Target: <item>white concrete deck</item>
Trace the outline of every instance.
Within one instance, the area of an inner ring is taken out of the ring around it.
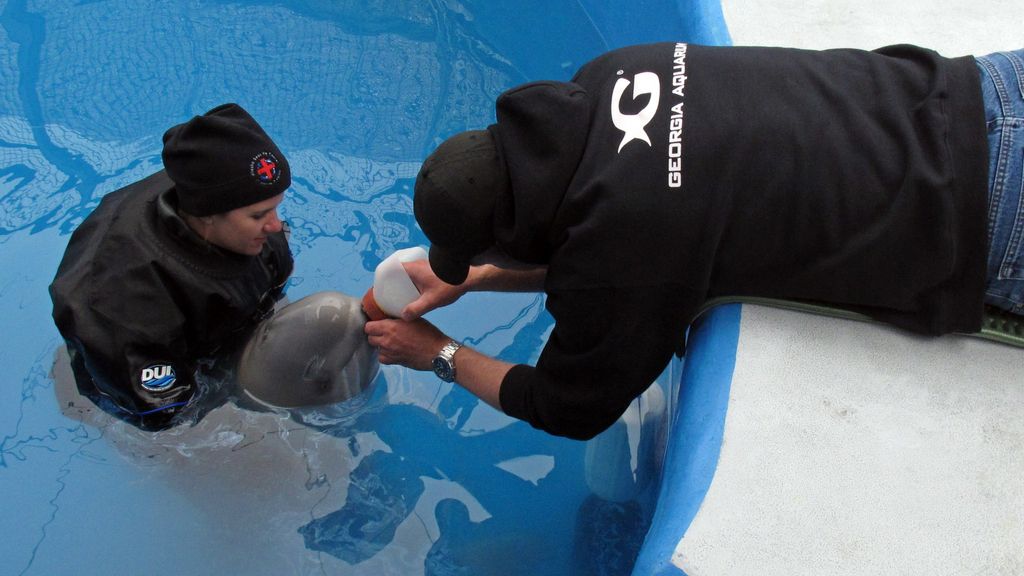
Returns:
[[[727,575],[1024,574],[1024,350],[967,337],[919,338],[886,327],[749,305],[743,307],[739,341],[720,458],[713,482],[694,521],[676,549],[672,562],[690,576]]]

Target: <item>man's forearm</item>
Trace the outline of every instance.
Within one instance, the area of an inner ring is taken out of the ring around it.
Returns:
[[[463,387],[496,409],[501,410],[500,401],[500,388],[505,376],[513,366],[512,364],[487,356],[471,348],[464,346],[457,351],[454,357],[456,369],[456,382]]]
[[[370,345],[378,348],[379,358],[382,364],[398,364],[417,370],[428,371],[432,369],[432,360],[451,339],[427,321],[422,319],[410,322],[387,319],[367,322],[364,328]],[[464,345],[454,355],[457,383],[492,406],[500,410],[500,388],[505,376],[513,365],[485,355]]]
[[[526,265],[510,261],[498,260],[487,260],[471,267],[467,281],[471,291],[520,292],[538,292],[543,291],[547,268],[543,266]]]

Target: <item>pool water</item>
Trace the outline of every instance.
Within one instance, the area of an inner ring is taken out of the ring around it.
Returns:
[[[226,101],[239,102],[261,123],[290,160],[294,181],[280,212],[291,225],[296,268],[287,290],[290,300],[332,289],[359,296],[369,287],[376,264],[396,249],[427,244],[411,213],[412,183],[422,159],[447,135],[493,123],[493,101],[501,91],[528,80],[569,78],[579,65],[609,48],[645,40],[715,41],[696,14],[687,19],[674,0],[626,3],[401,1],[201,2],[0,0],[0,310],[4,327],[0,342],[0,492],[3,502],[0,574],[298,574],[505,575],[628,574],[650,521],[667,406],[645,413],[642,429],[618,428],[591,444],[554,438],[499,413],[456,386],[443,384],[430,374],[384,366],[369,392],[349,402],[316,410],[252,410],[230,394],[194,425],[148,434],[109,416],[76,393],[45,292],[71,234],[105,194],[159,170],[163,130]],[[450,335],[509,362],[534,362],[552,325],[541,295],[476,295],[427,316]],[[656,383],[668,399],[679,368],[673,364]]]

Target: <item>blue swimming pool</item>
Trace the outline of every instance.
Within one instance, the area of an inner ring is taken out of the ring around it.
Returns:
[[[227,400],[194,426],[144,433],[96,409],[77,393],[66,368],[46,291],[71,232],[104,195],[160,169],[160,137],[166,128],[223,102],[238,101],[256,117],[289,157],[295,179],[281,211],[291,225],[296,268],[287,293],[292,301],[322,289],[362,295],[378,262],[396,249],[427,243],[412,217],[411,190],[419,162],[447,135],[493,122],[493,99],[507,87],[538,78],[566,79],[584,62],[607,49],[640,41],[669,40],[716,43],[728,40],[717,4],[679,0],[626,2],[300,1],[199,2],[10,0],[0,3],[0,261],[0,315],[5,329],[0,337],[0,497],[3,503],[0,574],[352,574],[507,575],[628,574],[649,525],[667,423],[664,401],[642,408],[644,421],[590,444],[553,438],[495,412],[458,387],[443,384],[431,375],[385,366],[367,395],[341,405],[299,412],[254,411]],[[537,295],[476,295],[429,318],[484,352],[517,362],[535,361],[552,323]],[[671,365],[657,384],[670,401],[680,366]]]

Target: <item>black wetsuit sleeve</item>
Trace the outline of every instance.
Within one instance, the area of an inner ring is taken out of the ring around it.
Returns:
[[[535,367],[520,364],[512,368],[503,380],[499,399],[504,412],[552,434],[578,439],[589,439],[607,428],[619,418],[632,400],[643,392],[664,370],[674,353],[681,353],[687,324],[700,303],[701,297],[680,287],[659,286],[639,289],[597,289],[549,293],[547,307],[555,318],[555,327]]]
[[[137,273],[117,286],[93,286],[87,298],[88,306],[76,306],[74,332],[69,340],[83,356],[85,368],[92,377],[92,385],[98,393],[110,399],[121,412],[120,416],[145,429],[163,428],[189,403],[195,392],[194,372],[195,368],[184,334],[185,319],[170,295],[158,289],[160,283],[138,281],[146,275]]]

